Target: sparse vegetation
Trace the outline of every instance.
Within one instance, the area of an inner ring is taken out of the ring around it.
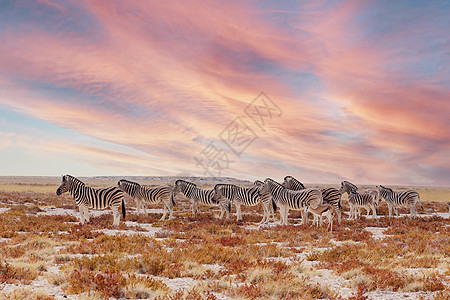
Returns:
[[[229,220],[218,220],[219,208],[205,208],[196,218],[190,215],[188,202],[178,201],[174,210],[175,220],[158,222],[161,214],[153,211],[152,205],[148,214],[137,216],[132,209],[128,211],[126,220],[116,228],[111,227],[112,217],[110,213],[94,213],[89,223],[82,226],[78,223],[77,213],[72,198],[56,198],[55,193],[1,191],[2,207],[8,208],[0,212],[0,298],[5,299],[29,298],[38,299],[55,299],[56,295],[34,285],[35,281],[45,281],[50,286],[59,287],[59,293],[97,298],[121,297],[126,298],[185,299],[218,299],[221,295],[234,298],[253,299],[257,298],[310,299],[371,299],[371,293],[381,291],[417,293],[428,298],[447,299],[449,294],[450,221],[448,217],[436,216],[422,216],[414,221],[407,217],[388,218],[382,203],[379,208],[381,217],[350,221],[345,219],[330,234],[324,226],[318,228],[308,225],[300,225],[299,213],[290,213],[290,226],[258,226],[262,211],[259,207],[245,208],[242,222],[235,222],[232,215]],[[442,202],[423,202],[426,211],[448,213],[448,208]],[[349,291],[343,294],[329,283],[337,277]],[[381,236],[375,236],[367,227],[383,228]]]

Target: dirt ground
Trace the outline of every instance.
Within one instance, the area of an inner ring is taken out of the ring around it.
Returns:
[[[146,214],[136,215],[134,199],[125,196],[127,215],[117,228],[112,226],[112,212],[90,210],[90,222],[83,225],[79,224],[79,214],[71,195],[56,196],[55,191],[60,181],[60,177],[0,177],[0,299],[98,299],[109,298],[154,299],[448,299],[450,295],[450,218],[448,207],[450,188],[438,187],[392,187],[396,190],[414,188],[421,196],[424,210],[419,210],[419,219],[409,220],[407,208],[400,209],[400,217],[388,218],[385,202],[378,207],[378,216],[363,217],[359,220],[348,220],[348,203],[343,196],[344,219],[340,225],[336,219],[333,231],[329,232],[325,226],[301,225],[299,211],[290,211],[288,226],[281,226],[273,219],[267,224],[258,224],[262,217],[262,207],[243,207],[243,221],[237,223],[234,206],[228,220],[219,220],[220,208],[201,206],[201,213],[192,217],[189,202],[181,195],[177,195],[173,220],[160,221],[162,205],[148,205]],[[231,179],[189,178],[202,186],[210,187],[218,181],[247,185],[252,183]],[[170,184],[176,180],[171,177],[132,178],[146,185]],[[119,178],[82,178],[89,186],[113,186]],[[334,185],[307,184],[308,188]]]

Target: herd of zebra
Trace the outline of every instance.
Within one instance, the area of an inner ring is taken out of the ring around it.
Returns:
[[[125,208],[124,191],[135,200],[137,215],[148,204],[162,203],[164,207],[164,212],[160,220],[164,220],[169,212],[169,219],[173,219],[173,206],[175,206],[175,196],[180,193],[190,200],[193,217],[199,212],[199,204],[208,206],[219,205],[221,209],[220,219],[226,214],[226,219],[230,216],[231,204],[235,204],[237,220],[242,221],[241,205],[248,206],[262,205],[264,214],[260,223],[266,223],[274,219],[274,213],[278,207],[280,211],[280,224],[287,225],[287,218],[289,210],[301,210],[302,224],[307,222],[309,212],[314,215],[314,222],[318,226],[322,221],[322,216],[326,216],[331,231],[334,217],[335,215],[341,223],[341,197],[344,193],[348,193],[348,201],[350,208],[349,219],[358,219],[360,212],[360,208],[365,208],[368,216],[372,212],[376,217],[376,208],[383,197],[389,207],[389,218],[392,214],[392,208],[397,216],[399,206],[410,206],[410,217],[413,218],[417,216],[416,202],[423,209],[418,192],[410,190],[402,192],[396,192],[391,189],[380,185],[373,189],[368,189],[361,193],[358,190],[357,186],[347,181],[342,181],[339,189],[333,188],[318,189],[305,187],[301,182],[291,176],[286,176],[281,184],[272,179],[268,178],[263,181],[255,181],[253,187],[242,187],[232,184],[216,184],[213,189],[204,189],[191,182],[179,179],[175,181],[174,186],[149,187],[124,179],[118,181],[117,187],[110,187],[99,189],[88,187],[80,180],[70,175],[64,175],[56,193],[58,195],[68,192],[73,196],[80,211],[80,222],[89,221],[88,209],[104,209],[109,207],[112,209],[114,218],[113,225],[118,226],[120,219],[119,207],[121,206],[123,218],[125,218]]]

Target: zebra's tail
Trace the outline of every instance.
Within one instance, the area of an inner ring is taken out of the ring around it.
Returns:
[[[123,198],[122,201],[122,211],[123,219],[125,219],[126,213],[125,202]]]
[[[277,208],[276,204],[273,198],[271,200],[274,213],[275,212]]]
[[[341,200],[341,198],[339,198],[338,203],[338,208],[341,209],[342,209]]]
[[[421,202],[420,197],[418,194],[418,198],[421,209],[424,210],[424,209]]]
[[[227,207],[228,213],[231,213],[231,201],[228,201],[228,203]]]
[[[172,191],[171,193],[171,198],[172,206],[175,206],[176,205],[174,197],[174,193]]]

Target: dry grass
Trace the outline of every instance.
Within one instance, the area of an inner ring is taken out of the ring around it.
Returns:
[[[0,299],[32,298],[37,299],[54,299],[55,295],[33,284],[37,280],[45,280],[49,287],[58,287],[67,295],[77,295],[84,299],[116,297],[128,298],[185,299],[217,299],[223,296],[246,299],[272,299],[276,298],[297,299],[337,298],[360,299],[372,298],[370,294],[379,291],[421,293],[436,299],[448,298],[450,251],[449,218],[423,216],[415,221],[408,218],[363,218],[357,221],[343,220],[331,234],[325,227],[316,228],[309,225],[299,225],[298,213],[290,214],[290,226],[255,226],[261,217],[261,208],[244,208],[244,222],[235,222],[233,214],[229,220],[217,220],[218,207],[203,209],[201,214],[194,218],[189,213],[189,203],[180,200],[176,207],[174,220],[159,222],[160,214],[136,215],[131,212],[111,236],[101,230],[111,229],[112,214],[108,213],[91,217],[91,222],[81,226],[76,218],[70,215],[45,215],[48,207],[72,209],[76,207],[70,197],[58,197],[53,193],[0,191],[1,206],[9,209],[0,213]],[[351,287],[351,292],[344,293],[330,284],[330,275],[322,276],[322,269],[345,281],[342,286]],[[424,202],[425,210],[440,211],[446,207],[440,202]],[[385,228],[383,237],[376,238],[367,230],[367,226]],[[382,204],[380,209],[382,216],[386,211]],[[130,200],[128,207],[134,206]]]

